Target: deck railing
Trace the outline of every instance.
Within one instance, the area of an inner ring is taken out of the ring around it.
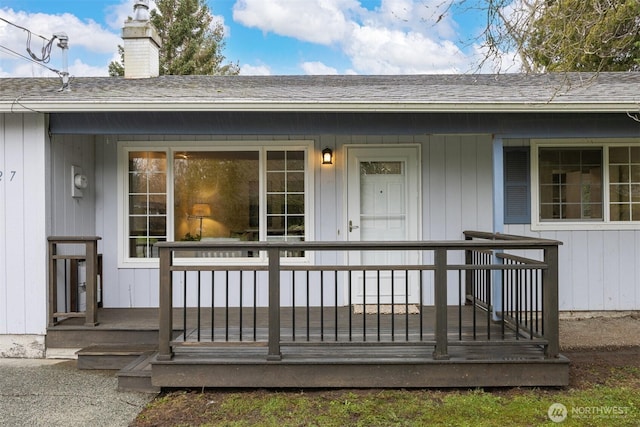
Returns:
[[[48,322],[49,326],[54,326],[62,319],[74,317],[84,317],[86,326],[96,326],[98,322],[97,312],[99,295],[99,288],[102,277],[100,258],[97,250],[100,237],[96,236],[49,236],[48,241]],[[79,263],[85,263],[85,282],[80,284],[79,275]],[[79,298],[80,287],[84,287],[85,303],[85,309],[81,310]]]
[[[160,296],[159,359],[168,360],[182,347],[195,348],[231,345],[265,346],[267,360],[279,360],[287,346],[316,346],[329,345],[383,347],[389,345],[406,345],[432,349],[434,359],[449,359],[449,346],[538,344],[549,358],[558,356],[558,241],[476,232],[465,232],[465,241],[391,242],[169,242],[157,244],[160,260]],[[359,261],[362,254],[401,254],[406,261],[392,265],[372,265]],[[219,257],[231,251],[255,256],[240,264],[236,258],[223,260]],[[298,262],[291,254],[304,254],[309,262]],[[340,262],[324,263],[327,253]]]

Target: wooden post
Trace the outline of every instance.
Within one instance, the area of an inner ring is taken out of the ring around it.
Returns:
[[[49,275],[48,280],[49,284],[48,295],[48,319],[49,327],[55,326],[57,322],[53,314],[57,312],[57,262],[55,258],[57,251],[57,247],[55,242],[49,240],[48,245],[48,256],[49,268],[48,273]]]
[[[544,261],[547,266],[542,273],[543,297],[543,317],[544,335],[548,342],[545,351],[546,358],[554,358],[558,356],[559,352],[559,314],[558,291],[558,282],[559,278],[558,269],[558,245],[544,247]]]
[[[171,269],[173,252],[171,248],[159,247],[159,265],[160,269],[159,274],[160,279],[159,286],[159,347],[158,360],[171,360],[173,355],[170,343],[172,338],[173,323],[172,290],[172,273]]]
[[[465,305],[471,304],[475,304],[475,301],[471,300],[468,300],[468,296],[473,294],[474,276],[474,270],[468,269],[465,272],[465,295],[464,297]],[[469,249],[465,249],[465,265],[469,266],[473,264],[473,251]],[[474,239],[470,236],[465,235],[465,241],[470,241]]]
[[[445,360],[449,359],[448,351],[447,322],[447,248],[439,248],[435,250],[434,291],[434,299],[436,311],[435,320],[435,341],[436,341],[433,358],[437,360]]]
[[[280,248],[269,248],[268,252],[269,264],[269,324],[268,353],[267,360],[274,361],[281,360],[280,343]]]
[[[85,240],[86,272],[86,301],[85,326],[94,326],[98,325],[97,312],[97,240]]]

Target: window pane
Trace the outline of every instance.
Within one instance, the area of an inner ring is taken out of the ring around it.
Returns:
[[[629,161],[629,147],[609,147],[609,162],[612,164],[627,164]]]
[[[255,151],[196,151],[177,153],[174,157],[174,225],[175,240],[258,240],[259,184],[259,153]],[[258,256],[257,252],[248,256]]]
[[[267,239],[272,240],[297,241],[304,240],[305,232],[305,223],[304,219],[305,211],[305,162],[306,152],[296,150],[294,151],[268,151],[267,156],[267,193],[266,197],[267,225]],[[288,252],[284,256],[303,256],[304,252]]]
[[[561,149],[545,147],[539,149],[539,168],[540,220],[567,220],[602,219],[602,151],[598,149]]]
[[[303,172],[292,172],[287,174],[287,192],[298,192],[303,193],[305,189],[305,176]]]
[[[129,153],[128,169],[129,185],[128,193],[129,231],[129,257],[135,258],[156,257],[158,253],[154,253],[153,246],[157,241],[165,241],[167,232],[166,225],[166,152],[135,151]]]
[[[267,215],[278,214],[283,214],[286,212],[285,199],[285,194],[267,194]]]
[[[267,171],[285,171],[285,151],[268,151],[267,154]]]
[[[632,221],[635,216],[636,203],[640,201],[640,164],[634,164],[634,159],[638,157],[638,153],[639,147],[609,147],[609,158],[611,163],[609,176],[610,182],[609,189],[611,206],[610,209],[610,217],[611,221]]]
[[[284,172],[268,172],[267,177],[267,192],[286,192],[285,181],[286,176]]]
[[[287,171],[304,171],[305,167],[305,156],[303,151],[288,151],[286,156],[287,160]]]

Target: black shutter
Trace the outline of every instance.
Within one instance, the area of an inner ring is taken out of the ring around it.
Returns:
[[[531,224],[531,212],[530,203],[531,199],[530,182],[530,152],[529,147],[504,147],[504,220],[505,224]]]

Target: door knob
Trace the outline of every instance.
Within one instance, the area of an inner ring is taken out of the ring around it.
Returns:
[[[359,227],[360,226],[355,226],[352,224],[352,220],[349,220],[349,232],[351,232],[355,229],[358,229]]]

